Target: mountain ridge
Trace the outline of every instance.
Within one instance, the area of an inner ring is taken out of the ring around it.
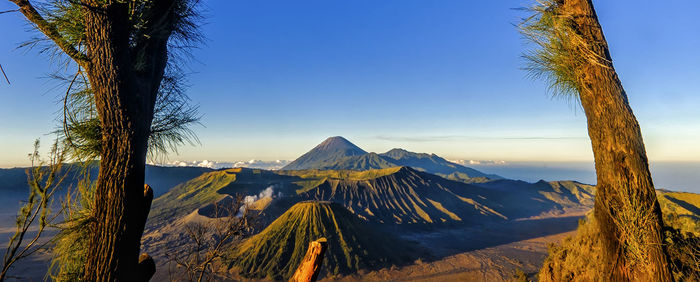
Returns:
[[[281,170],[306,170],[310,169],[333,170],[363,170],[380,169],[392,167],[409,166],[418,170],[436,174],[449,179],[467,182],[481,182],[490,179],[503,179],[500,176],[481,172],[475,169],[451,162],[434,154],[416,153],[403,149],[395,148],[383,153],[366,152],[343,137],[335,136],[327,139],[283,168]]]
[[[467,223],[481,222],[485,220],[505,220],[507,217],[488,207],[499,205],[489,199],[492,193],[487,189],[459,182],[449,180],[405,166],[396,168],[380,170],[382,173],[373,178],[361,179],[339,179],[327,178],[315,187],[302,192],[298,195],[303,200],[309,200],[330,201],[339,203],[361,218],[371,222],[394,224],[420,224]]]

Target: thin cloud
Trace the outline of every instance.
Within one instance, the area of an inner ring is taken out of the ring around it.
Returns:
[[[378,135],[373,138],[387,141],[410,142],[429,142],[452,141],[484,140],[572,140],[585,139],[588,137],[572,136],[477,136],[455,135],[422,136],[415,137],[401,136]]]

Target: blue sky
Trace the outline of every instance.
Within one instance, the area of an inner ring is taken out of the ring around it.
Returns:
[[[293,159],[329,136],[342,135],[366,150],[382,152],[397,147],[459,159],[490,159],[516,161],[592,161],[584,114],[575,103],[549,97],[543,83],[529,79],[520,68],[524,63],[520,56],[526,47],[514,26],[525,13],[513,9],[529,5],[534,1],[473,1],[377,0],[319,1],[205,1],[207,22],[202,28],[208,44],[192,52],[197,60],[189,64],[189,95],[200,108],[203,126],[193,127],[203,144],[183,147],[169,159],[192,160]],[[609,44],[614,62],[642,128],[651,161],[700,161],[700,39],[699,2],[694,0],[648,1],[617,0],[613,1],[594,1]],[[13,84],[0,83],[0,167],[24,165],[34,139],[41,138],[47,146],[52,138],[48,133],[55,127],[62,89],[45,77],[54,69],[45,56],[35,51],[15,50],[16,46],[33,35],[18,13],[0,14],[0,60]],[[8,1],[0,1],[0,11],[14,8]]]

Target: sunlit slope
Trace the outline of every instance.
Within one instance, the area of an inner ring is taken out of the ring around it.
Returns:
[[[657,190],[658,200],[663,212],[665,223],[678,229],[684,232],[689,232],[693,233],[697,236],[700,236],[700,194],[680,192],[674,192]]]
[[[368,227],[359,219],[338,203],[308,201],[297,203],[284,213],[260,233],[243,242],[234,252],[231,266],[239,270],[242,275],[255,278],[287,279],[292,275],[304,256],[310,242],[325,237],[328,241],[328,248],[325,254],[321,275],[351,274],[360,269],[374,269],[393,264],[411,261],[417,258],[415,250],[400,240],[387,234],[380,233]]]
[[[154,199],[149,218],[149,226],[158,225],[169,220],[183,216],[199,208],[219,200],[226,195],[255,195],[269,187],[273,187],[276,193],[293,193],[298,187],[294,182],[300,179],[297,177],[277,174],[270,171],[258,169],[235,168],[206,173],[173,188],[162,196]]]
[[[489,206],[499,205],[490,199],[492,192],[486,189],[458,182],[452,181],[407,167],[394,168],[378,170],[372,170],[342,178],[327,178],[317,186],[300,193],[299,198],[306,200],[317,200],[338,202],[362,218],[372,222],[384,223],[409,224],[459,223],[489,220],[502,220],[506,217]],[[359,177],[370,175],[374,177]]]

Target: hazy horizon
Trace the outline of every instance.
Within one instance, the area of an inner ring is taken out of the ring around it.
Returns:
[[[518,162],[531,162],[564,163],[571,162],[594,163],[590,142],[587,138],[578,146],[577,158],[562,159],[551,151],[562,149],[563,145],[544,142],[545,138],[505,138],[512,145],[501,148],[503,152],[497,155],[492,155],[462,146],[467,151],[476,151],[472,155],[457,154],[442,145],[447,142],[456,142],[460,139],[471,140],[463,143],[477,142],[484,146],[493,147],[497,144],[488,144],[489,138],[451,136],[442,138],[446,140],[428,140],[421,137],[406,138],[402,140],[392,140],[385,138],[372,137],[366,138],[351,138],[342,136],[368,152],[382,153],[397,148],[419,153],[435,154],[448,160],[503,161],[511,163]],[[235,155],[230,151],[214,152],[208,151],[199,155],[194,152],[182,153],[183,150],[189,151],[204,150],[205,145],[184,145],[176,152],[171,153],[166,156],[160,156],[156,159],[149,159],[149,163],[156,163],[161,164],[178,161],[192,162],[205,160],[223,162],[234,162],[255,160],[268,162],[280,160],[292,161],[314,147],[327,138],[341,135],[329,135],[322,138],[299,141],[294,150],[280,150],[285,144],[275,144],[269,139],[269,147],[256,146],[257,150],[249,150],[254,153]],[[31,165],[26,155],[33,150],[33,138],[32,142],[23,147],[24,153],[20,153],[17,148],[12,153],[25,156],[24,161],[10,162],[0,159],[0,168],[25,167]],[[656,154],[653,148],[647,148],[647,152],[650,162],[700,162],[700,159],[663,159],[653,158]],[[551,145],[547,150],[525,152],[522,157],[517,156],[516,152],[522,153],[522,146],[528,145],[538,146]],[[46,152],[52,140],[45,135],[40,138],[42,146],[40,152]],[[232,145],[231,148],[244,149],[243,145]],[[238,140],[237,142],[249,144],[246,140]],[[543,151],[549,152],[544,155],[538,155]],[[265,154],[255,155],[263,150]],[[379,142],[372,142],[372,140],[379,140]],[[362,140],[366,143],[355,141]]]

